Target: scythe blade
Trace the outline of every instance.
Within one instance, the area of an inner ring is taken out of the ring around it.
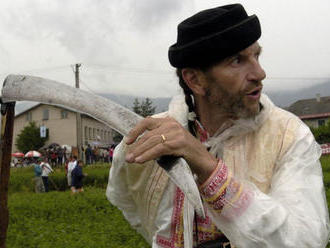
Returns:
[[[62,105],[73,109],[79,112],[87,114],[102,122],[125,136],[142,118],[142,117],[122,106],[113,102],[106,98],[51,80],[38,77],[19,75],[8,75],[4,82],[2,90],[2,102],[19,101],[32,101],[50,104]],[[176,185],[182,190],[189,201],[194,207],[198,214],[205,217],[205,215],[198,188],[188,165],[184,159],[181,158],[174,160],[174,164],[166,169],[167,174]]]

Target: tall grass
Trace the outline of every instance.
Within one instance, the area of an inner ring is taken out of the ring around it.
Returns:
[[[17,193],[11,194],[9,199],[10,221],[7,239],[7,248],[23,248],[33,247],[48,248],[52,247],[61,248],[116,248],[120,247],[124,248],[133,247],[149,247],[142,237],[135,232],[125,220],[119,210],[112,206],[107,200],[104,193],[104,189],[92,187],[88,187],[83,193],[72,195],[69,191],[63,192],[52,192],[45,194],[36,194],[31,192]]]
[[[44,194],[35,194],[32,180],[34,176],[32,168],[15,168],[11,170],[9,202],[10,220],[7,239],[7,247],[10,248],[40,248],[47,248],[51,247],[60,248],[106,248],[150,247],[139,234],[134,231],[122,216],[121,212],[108,202],[105,196],[105,189],[107,184],[109,169],[109,164],[102,164],[95,166],[85,167],[84,172],[89,174],[84,180],[85,193],[73,195],[67,189],[67,183],[64,169],[57,169],[50,177],[53,183],[50,183],[51,192]],[[323,156],[321,159],[324,177],[328,207],[330,207],[330,156]],[[330,248],[330,244],[326,247]]]

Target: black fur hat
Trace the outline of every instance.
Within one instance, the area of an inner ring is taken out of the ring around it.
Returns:
[[[178,26],[178,31],[177,42],[168,49],[169,60],[172,66],[177,68],[194,67],[201,67],[213,64],[246,48],[251,45],[259,39],[261,35],[261,29],[259,21],[256,15],[248,16],[242,5],[238,4],[233,4],[205,10],[198,13],[181,22]]]

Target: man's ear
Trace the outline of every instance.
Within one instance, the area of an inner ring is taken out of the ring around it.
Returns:
[[[206,85],[205,76],[203,72],[197,69],[187,68],[183,68],[181,71],[183,80],[184,80],[188,87],[192,90],[194,94],[204,96],[205,94],[205,89]]]

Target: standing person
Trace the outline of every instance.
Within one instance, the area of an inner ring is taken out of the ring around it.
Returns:
[[[39,159],[33,161],[32,165],[34,169],[35,179],[34,177],[35,183],[35,192],[37,193],[41,193],[45,192],[45,190],[41,176],[42,175],[42,171],[41,164],[40,166],[41,160]]]
[[[67,172],[67,176],[68,186],[71,187],[72,179],[71,173],[75,167],[77,163],[77,157],[75,156],[70,156],[68,164]]]
[[[266,95],[262,94],[262,82],[266,75],[259,62],[261,50],[258,40],[261,35],[261,29],[257,15],[248,16],[242,5],[232,4],[202,11],[185,20],[178,25],[177,43],[169,47],[169,58],[171,65],[177,68],[177,73],[184,95],[175,97],[170,104],[168,112],[142,120],[116,148],[113,166],[111,167],[107,194],[108,199],[121,210],[126,218],[145,238],[154,247],[242,247],[246,248],[265,247],[309,247],[318,248],[325,247],[329,239],[329,219],[322,178],[322,170],[319,160],[321,151],[309,129],[299,118],[288,112],[275,106]],[[196,177],[205,210],[206,218],[197,215],[181,190],[170,180],[165,172],[154,160],[165,155],[183,157]]]
[[[111,162],[112,164],[114,150],[115,146],[116,145],[112,144],[109,150],[109,162]]]
[[[62,166],[63,162],[64,153],[62,148],[60,147],[58,147],[57,150],[58,158],[57,156],[57,161],[58,165]]]
[[[57,163],[57,152],[55,148],[52,148],[51,151],[50,156],[51,154],[51,160],[52,166],[56,167]]]
[[[68,160],[67,151],[66,145],[65,147],[64,145],[63,152],[63,159],[64,163]]]
[[[95,145],[92,149],[92,162],[93,164],[96,163],[96,150],[94,149],[96,149]]]
[[[48,177],[51,172],[53,172],[53,170],[48,162],[48,160],[46,156],[43,161],[40,165],[42,169],[42,173],[41,175],[43,183],[45,190],[45,192],[49,192],[49,184]]]
[[[85,149],[86,164],[91,164],[92,162],[91,163],[92,157],[92,150],[90,146],[90,144],[88,144],[86,150]]]
[[[79,160],[76,167],[73,170],[71,174],[72,174],[72,185],[71,187],[72,193],[76,193],[83,192],[83,178],[88,175],[86,174],[84,174],[83,171],[83,161],[81,160]]]

